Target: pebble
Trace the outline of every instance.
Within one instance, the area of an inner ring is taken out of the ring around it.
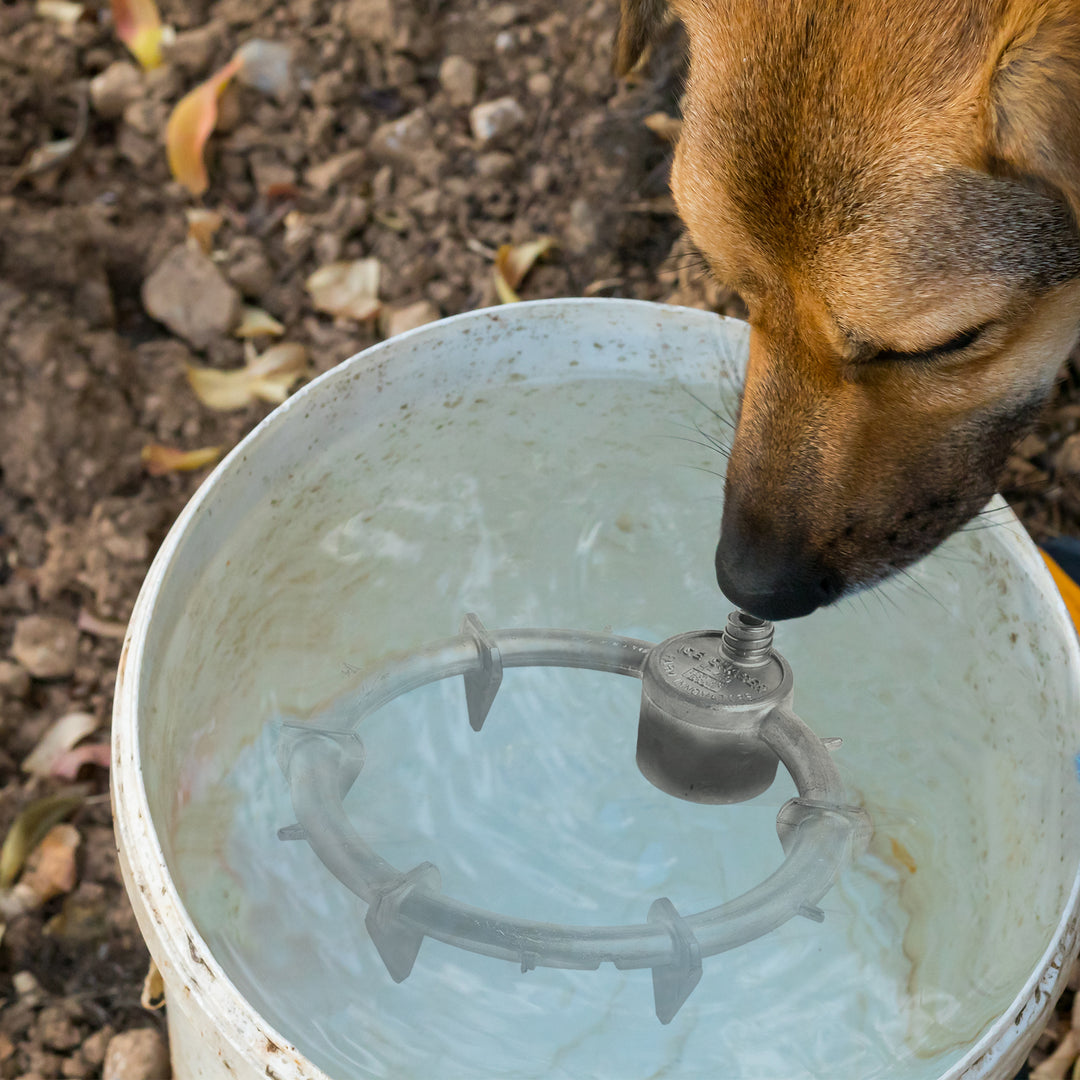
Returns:
[[[1066,438],[1058,450],[1055,457],[1055,471],[1060,474],[1075,476],[1080,476],[1080,433],[1075,433]]]
[[[59,1006],[51,1005],[42,1009],[36,1023],[37,1034],[43,1044],[50,1050],[62,1052],[70,1051],[79,1046],[82,1041],[82,1036],[78,1028]]]
[[[106,1051],[102,1073],[103,1080],[167,1080],[171,1075],[168,1053],[163,1038],[155,1029],[142,1028],[116,1034],[110,1041]]]
[[[384,308],[383,328],[386,337],[391,337],[404,332],[435,321],[441,317],[439,310],[430,301],[422,300],[398,309]]]
[[[12,984],[18,998],[32,998],[40,994],[40,984],[32,972],[24,970],[16,972],[12,975]]]
[[[7,660],[0,660],[0,695],[4,695],[19,699],[25,697],[30,688],[30,676],[26,670],[18,664]]]
[[[258,300],[274,286],[274,270],[258,240],[253,237],[242,236],[234,239],[227,249],[226,273],[229,279],[245,296]]]
[[[447,95],[451,104],[456,107],[471,107],[476,100],[478,89],[478,74],[476,66],[462,56],[452,55],[445,58],[440,66],[438,75],[440,84]]]
[[[390,43],[394,37],[395,27],[393,0],[346,0],[342,10],[342,21],[351,35],[357,38],[384,44]]]
[[[107,1025],[89,1036],[84,1042],[81,1049],[81,1056],[92,1066],[99,1067],[103,1063],[108,1045],[116,1033],[111,1026]]]
[[[523,125],[526,120],[526,113],[513,97],[507,96],[478,104],[470,112],[470,123],[473,134],[483,145],[487,145],[508,135]]]
[[[371,152],[376,159],[408,164],[413,155],[429,146],[432,134],[431,122],[423,108],[412,111],[396,120],[379,125],[374,131],[369,145]]]
[[[241,312],[241,298],[237,290],[228,283],[215,263],[199,249],[182,242],[171,250],[143,283],[142,298],[145,309],[154,318],[166,325],[172,332],[197,348],[204,348],[217,339],[227,334],[237,325]]]
[[[353,178],[362,170],[365,160],[365,152],[359,148],[353,148],[308,168],[304,175],[306,183],[320,192],[326,192],[343,182]]]
[[[103,118],[115,118],[121,115],[128,106],[140,98],[144,92],[141,72],[137,66],[125,60],[118,60],[111,64],[89,82],[90,100],[96,113]]]
[[[32,676],[42,679],[57,679],[69,676],[75,667],[80,632],[72,622],[63,619],[49,616],[30,615],[17,620],[10,650],[11,655]]]
[[[476,170],[478,175],[487,179],[502,179],[513,173],[517,166],[517,158],[513,155],[503,151],[491,151],[478,156],[476,160]]]
[[[203,26],[177,33],[171,42],[164,46],[163,52],[166,61],[177,66],[189,75],[199,75],[206,72],[220,47],[227,32],[221,21],[212,21]]]
[[[545,72],[536,72],[529,76],[526,84],[528,92],[533,96],[541,98],[545,98],[551,95],[554,85],[552,77]]]

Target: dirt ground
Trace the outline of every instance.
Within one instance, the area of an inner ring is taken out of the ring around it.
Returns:
[[[144,75],[117,39],[107,4],[86,0],[77,21],[18,0],[0,5],[0,838],[50,795],[74,795],[65,819],[33,852],[15,890],[0,890],[0,1078],[159,1076],[164,1017],[139,1005],[148,960],[122,888],[112,838],[104,748],[123,629],[156,546],[207,470],[162,473],[140,455],[150,443],[183,450],[233,446],[272,406],[261,401],[223,412],[200,402],[184,373],[188,363],[231,370],[244,362],[244,343],[231,332],[241,303],[262,308],[283,326],[282,341],[305,346],[312,375],[408,325],[497,302],[491,262],[498,247],[550,235],[558,244],[519,288],[522,296],[601,295],[666,300],[738,313],[738,299],[719,293],[685,255],[665,182],[671,143],[645,117],[675,110],[671,69],[661,52],[655,79],[618,85],[609,72],[614,0],[574,4],[543,0],[161,0],[162,17],[176,32],[163,66]],[[1025,440],[1010,467],[1006,493],[1035,536],[1080,535],[1080,371],[1072,366],[1038,434]],[[174,103],[253,38],[288,45],[290,78],[271,95],[235,83],[225,92],[209,153],[210,188],[196,199],[171,179],[162,138]],[[318,311],[304,281],[328,262],[378,258],[382,312],[363,322]],[[80,748],[28,773],[27,757],[46,731],[74,713]],[[188,211],[200,206],[221,216],[207,255],[187,244]],[[1039,1048],[1043,1058],[1067,1029],[1071,993]]]

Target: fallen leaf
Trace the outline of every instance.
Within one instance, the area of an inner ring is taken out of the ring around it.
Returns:
[[[226,411],[246,407],[258,399],[277,404],[284,401],[292,385],[307,372],[307,351],[301,344],[283,343],[274,346],[258,356],[247,341],[247,362],[243,368],[225,371],[187,364],[186,371],[192,388],[201,401],[211,408]]]
[[[47,172],[63,163],[78,149],[86,135],[88,124],[89,98],[88,93],[83,92],[79,99],[74,131],[72,136],[48,143],[31,151],[16,171],[16,183],[26,177],[37,175]]]
[[[0,889],[9,888],[22,868],[28,855],[34,850],[48,831],[85,802],[86,791],[69,789],[67,793],[57,794],[33,800],[17,814],[8,831],[0,848]]]
[[[187,223],[188,227],[187,234],[188,240],[193,243],[205,254],[209,255],[212,250],[214,237],[223,223],[223,217],[219,213],[201,208],[191,208],[186,211]]]
[[[237,54],[224,67],[181,99],[174,108],[167,122],[165,140],[170,171],[175,179],[193,195],[202,195],[210,185],[203,156],[204,147],[217,122],[218,102],[222,93],[243,65],[243,61]]]
[[[83,765],[92,765],[108,769],[111,763],[111,748],[108,742],[86,744],[74,748],[62,754],[54,761],[51,774],[56,779],[75,780]]]
[[[672,143],[677,141],[681,132],[682,122],[680,118],[673,117],[663,112],[655,112],[646,116],[643,121],[645,126],[660,138]]]
[[[111,0],[111,9],[117,35],[145,70],[152,70],[162,64],[162,50],[163,28],[155,0]]]
[[[81,19],[86,13],[85,5],[71,0],[37,0],[35,7],[35,13],[40,17],[46,18],[59,24],[64,27],[71,27]]]
[[[409,224],[407,220],[399,214],[392,211],[376,211],[371,215],[374,221],[395,232],[402,233],[408,229]]]
[[[153,443],[143,446],[141,453],[141,459],[149,476],[159,476],[174,472],[198,470],[217,461],[221,454],[223,448],[214,446],[185,451],[172,447]]]
[[[97,718],[86,712],[72,712],[61,717],[50,726],[22,763],[22,770],[27,773],[39,776],[49,776],[57,759],[94,731],[99,727]]]
[[[291,49],[283,44],[254,38],[240,46],[234,56],[241,61],[241,68],[237,75],[238,81],[265,94],[280,96],[288,89],[290,81]]]
[[[48,831],[29,859],[18,885],[28,888],[36,900],[36,906],[40,906],[57,896],[70,892],[75,886],[77,878],[75,860],[75,855],[81,839],[77,829],[69,824],[56,824]]]
[[[1065,1080],[1076,1058],[1080,1047],[1075,1029],[1069,1029],[1051,1055],[1031,1072],[1031,1080]]]
[[[546,236],[520,245],[503,244],[496,252],[494,262],[494,282],[497,294],[502,303],[518,302],[520,298],[516,291],[536,261],[550,250],[554,245],[552,238]]]
[[[141,1007],[152,1012],[161,1009],[165,1003],[165,989],[163,979],[155,962],[152,957],[143,984],[140,1001]]]
[[[76,624],[80,630],[96,636],[122,640],[126,634],[126,624],[116,621],[100,619],[85,609],[80,609]]]
[[[381,268],[377,258],[365,258],[349,262],[334,262],[320,268],[309,277],[305,284],[314,305],[318,310],[337,316],[364,321],[376,317],[381,306],[378,296]]]
[[[241,320],[234,332],[236,337],[247,338],[268,335],[278,336],[284,333],[285,327],[264,310],[253,306],[244,306]]]

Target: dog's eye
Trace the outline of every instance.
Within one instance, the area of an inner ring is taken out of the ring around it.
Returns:
[[[873,363],[894,362],[915,362],[930,361],[960,352],[972,345],[983,333],[988,324],[984,324],[959,333],[943,343],[924,350],[910,352],[884,349],[878,351],[870,358]]]

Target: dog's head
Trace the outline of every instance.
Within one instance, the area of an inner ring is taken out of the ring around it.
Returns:
[[[690,67],[671,186],[682,218],[713,272],[746,300],[751,326],[749,367],[727,474],[716,576],[729,599],[763,618],[799,616],[916,561],[977,512],[995,489],[1009,450],[1043,404],[1080,328],[1080,10],[1077,0],[886,0],[825,4],[785,0],[673,0],[690,38]],[[661,0],[623,0],[616,67],[632,65],[665,17]]]

